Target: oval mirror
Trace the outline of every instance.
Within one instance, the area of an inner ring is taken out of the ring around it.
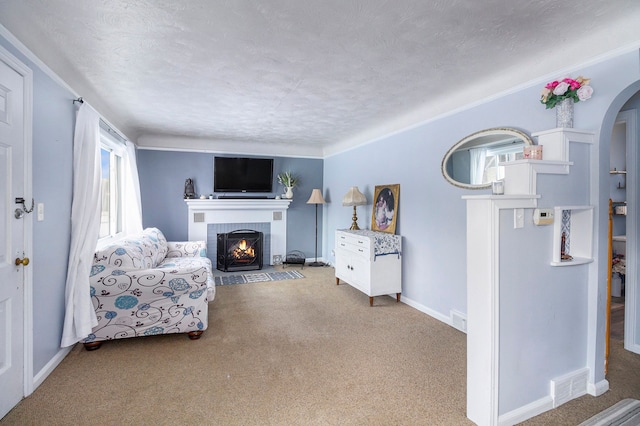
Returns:
[[[504,178],[504,170],[503,163],[523,158],[523,150],[526,145],[533,145],[533,142],[529,136],[518,130],[510,128],[491,128],[474,133],[465,137],[448,150],[442,161],[442,173],[446,180],[456,186],[469,189],[483,189],[491,187],[491,182]]]

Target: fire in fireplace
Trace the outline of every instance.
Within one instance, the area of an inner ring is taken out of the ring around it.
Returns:
[[[263,263],[262,247],[263,243],[263,233],[252,230],[243,229],[217,235],[217,269],[225,272],[234,271],[262,269]]]

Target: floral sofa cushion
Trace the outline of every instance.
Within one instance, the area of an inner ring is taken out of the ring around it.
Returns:
[[[150,227],[139,234],[128,237],[99,250],[95,254],[90,279],[91,295],[98,322],[84,342],[88,343],[113,339],[171,333],[182,333],[206,330],[208,320],[208,304],[215,296],[211,261],[206,256],[206,245],[205,241],[185,242],[167,242],[161,231]]]
[[[163,261],[168,251],[167,241],[162,232],[156,228],[147,228],[142,233],[129,236],[123,239],[99,249],[94,256],[94,265],[116,266],[123,269],[136,269],[153,268]]]

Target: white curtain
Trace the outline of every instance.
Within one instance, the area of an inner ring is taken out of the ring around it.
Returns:
[[[127,140],[126,145],[126,151],[124,157],[124,173],[123,192],[122,196],[123,202],[123,233],[126,235],[137,233],[142,231],[142,219],[140,189],[137,166],[135,145],[131,142]]]
[[[485,148],[473,148],[469,150],[470,152],[470,184],[482,184],[485,166],[485,162],[487,149]]]
[[[80,106],[76,119],[74,138],[74,158],[73,197],[71,217],[71,240],[66,284],[65,301],[66,308],[61,346],[66,347],[74,344],[89,335],[97,322],[91,299],[89,279],[99,233],[101,209],[101,189],[100,130],[98,113],[85,102]]]

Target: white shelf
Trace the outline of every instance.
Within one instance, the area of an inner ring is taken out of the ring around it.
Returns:
[[[575,129],[558,128],[531,134],[538,139],[538,145],[543,145],[543,160],[569,161],[569,146],[570,142],[583,143],[594,143],[594,132]]]
[[[573,259],[565,261],[562,261],[558,262],[554,261],[550,262],[551,266],[561,267],[568,266],[573,266],[590,263],[594,261],[593,260],[592,258],[584,258],[574,257]]]
[[[574,266],[593,262],[592,248],[593,226],[593,206],[556,206],[554,209],[554,222],[553,243],[552,260],[550,264],[553,266]],[[570,224],[568,237],[569,241],[569,247],[568,254],[573,258],[570,260],[561,260],[561,253],[563,212],[568,210],[571,212]]]
[[[508,162],[504,164],[505,172],[504,183],[505,181],[505,194],[537,194],[537,174],[569,174],[570,168],[574,162],[565,161],[524,159]]]

